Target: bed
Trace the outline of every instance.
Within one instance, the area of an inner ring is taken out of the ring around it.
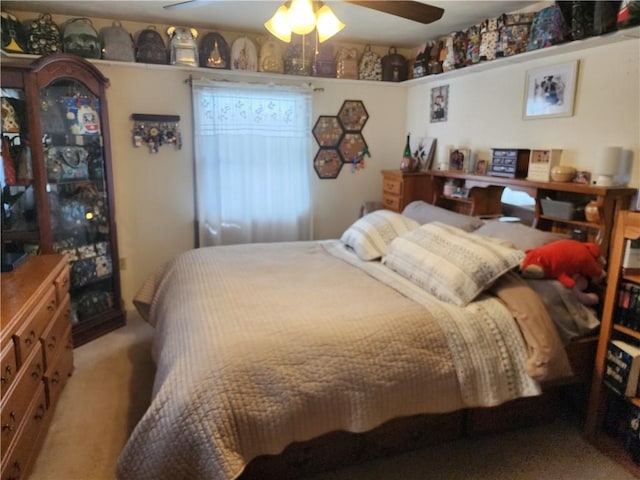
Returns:
[[[155,327],[153,353],[157,368],[150,407],[135,428],[116,465],[119,480],[295,478],[304,473],[363,458],[421,444],[426,431],[438,432],[428,440],[454,438],[466,432],[469,411],[485,411],[541,397],[544,385],[574,382],[580,367],[564,348],[597,328],[597,317],[551,281],[526,282],[516,273],[524,248],[514,243],[514,229],[504,234],[502,225],[483,222],[422,203],[408,206],[402,215],[384,210],[371,212],[353,223],[340,239],[201,248],[179,255],[146,281],[133,301],[143,317]],[[536,239],[525,229],[521,242],[550,242],[556,237],[545,233]]]

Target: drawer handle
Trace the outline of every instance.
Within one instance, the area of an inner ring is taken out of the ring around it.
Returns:
[[[388,205],[392,205],[393,204],[393,200],[389,199],[385,199],[385,203]]]
[[[53,375],[51,379],[51,383],[56,384],[60,383],[60,375],[58,371],[56,371]]]
[[[8,432],[6,433],[13,432],[16,421],[16,416],[15,412],[11,411],[9,414],[9,419],[11,423],[4,424],[2,427],[2,432]]]
[[[52,314],[55,312],[56,308],[56,300],[54,299],[52,299],[47,306],[47,309],[50,314]]]
[[[42,372],[42,368],[40,364],[38,364],[40,363],[36,364],[35,368],[32,372],[31,375],[33,379],[39,379],[41,376]]]
[[[387,183],[386,185],[387,189],[392,189],[394,186],[394,184],[392,183]]]
[[[12,476],[8,476],[6,480],[19,480],[19,479],[21,475],[21,470],[20,465],[18,461],[15,461],[11,467],[12,471]]]
[[[67,277],[65,276],[62,281],[61,285],[64,289],[69,283],[69,277]]]
[[[0,383],[5,384],[7,384],[10,380],[12,376],[12,369],[10,365],[5,366],[5,376],[1,376],[0,379]]]
[[[31,330],[27,338],[26,337],[24,341],[26,345],[31,345],[35,339],[36,335],[34,330]]]
[[[44,417],[45,410],[45,406],[41,403],[40,403],[37,408],[34,417],[35,420],[42,420]]]
[[[50,340],[47,345],[48,348],[52,350],[55,349],[57,341],[55,336],[52,336]]]

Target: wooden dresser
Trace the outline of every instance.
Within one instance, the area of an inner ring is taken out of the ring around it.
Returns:
[[[71,336],[69,281],[69,270],[66,257],[59,255],[39,255],[30,257],[13,271],[1,274],[1,374],[0,378],[1,406],[1,480],[27,479],[43,442],[60,394],[73,370],[73,350]]]
[[[405,173],[399,170],[382,170],[383,182],[382,206],[386,209],[401,213],[406,205],[415,200],[422,200],[431,203],[432,199],[431,177],[427,172]]]

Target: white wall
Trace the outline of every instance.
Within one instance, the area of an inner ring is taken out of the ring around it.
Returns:
[[[456,72],[457,76],[445,75],[416,80],[404,85],[388,83],[314,79],[313,122],[321,115],[336,115],[344,100],[362,100],[370,117],[362,132],[373,157],[366,159],[366,169],[352,173],[346,165],[336,180],[320,180],[311,168],[315,238],[336,238],[356,219],[362,201],[381,199],[381,169],[398,169],[407,131],[415,137],[427,135],[436,137],[440,145],[467,146],[488,159],[491,147],[564,148],[563,162],[590,171],[600,146],[620,145],[634,152],[633,186],[640,186],[639,147],[640,143],[639,44],[637,40],[506,66],[499,60],[488,70],[477,73]],[[110,119],[116,211],[120,255],[127,267],[122,271],[122,288],[126,308],[132,308],[131,300],[146,277],[175,255],[194,247],[193,219],[192,128],[190,86],[185,81],[191,72],[179,68],[96,62],[97,66],[110,80],[107,96]],[[580,59],[575,115],[569,118],[529,121],[521,120],[521,109],[526,69],[575,59]],[[181,116],[182,150],[175,150],[173,146],[162,146],[156,155],[142,148],[134,148],[131,139],[131,113],[176,114]],[[449,118],[447,123],[431,124],[428,119],[430,87],[442,84],[450,84]],[[197,68],[197,76],[218,77],[224,73]],[[146,25],[123,22],[124,27],[133,33]],[[298,83],[309,80],[292,77],[278,78],[278,82]],[[98,28],[111,22],[93,19]],[[30,14],[17,14],[21,18],[31,18]],[[60,24],[65,17],[54,17]]]
[[[442,156],[446,145],[469,147],[478,158],[491,159],[491,147],[540,148],[563,148],[562,164],[573,166],[580,170],[592,171],[598,155],[604,146],[620,146],[632,152],[634,161],[631,185],[640,187],[640,83],[639,76],[640,54],[640,41],[636,39],[542,58],[533,54],[531,61],[511,64],[507,61],[497,60],[494,68],[485,70],[470,68],[466,76],[464,69],[454,75],[429,78],[408,88],[407,121],[409,130],[437,138],[440,148],[437,152]],[[522,110],[526,70],[572,61],[579,60],[579,66],[574,113],[573,117],[523,120]],[[429,101],[431,87],[449,84],[449,113],[447,122],[429,123]]]
[[[148,67],[99,63],[98,67],[110,80],[107,96],[109,110],[120,257],[125,259],[126,267],[121,273],[123,294],[127,308],[131,307],[131,299],[146,277],[172,257],[194,246],[193,220],[192,127],[190,87],[186,82],[191,72],[171,67]],[[361,100],[370,116],[362,131],[371,153],[364,169],[352,173],[349,166],[344,166],[337,179],[319,179],[312,167],[313,156],[308,159],[312,185],[314,226],[314,238],[336,238],[357,218],[360,205],[366,200],[379,200],[381,196],[381,170],[399,167],[405,140],[404,120],[407,90],[399,85],[386,83],[311,79],[317,91],[313,95],[313,123],[321,115],[337,115],[344,100]],[[147,149],[133,147],[131,136],[133,123],[130,119],[131,113],[144,113],[181,115],[180,127],[183,137],[183,148],[177,151],[172,145],[161,146],[157,154],[149,153]],[[225,73],[198,71],[197,76],[219,77]],[[310,80],[292,77],[281,82],[301,84]],[[312,155],[317,152],[317,145],[313,139]]]

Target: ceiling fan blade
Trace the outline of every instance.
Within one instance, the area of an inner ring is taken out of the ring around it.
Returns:
[[[182,1],[166,5],[163,6],[163,8],[168,10],[185,8],[191,6],[188,4],[196,3],[196,0],[185,0],[183,1]]]
[[[420,23],[427,24],[434,22],[440,19],[444,13],[444,9],[416,1],[359,1],[345,0],[346,2],[404,18],[415,21]]]

